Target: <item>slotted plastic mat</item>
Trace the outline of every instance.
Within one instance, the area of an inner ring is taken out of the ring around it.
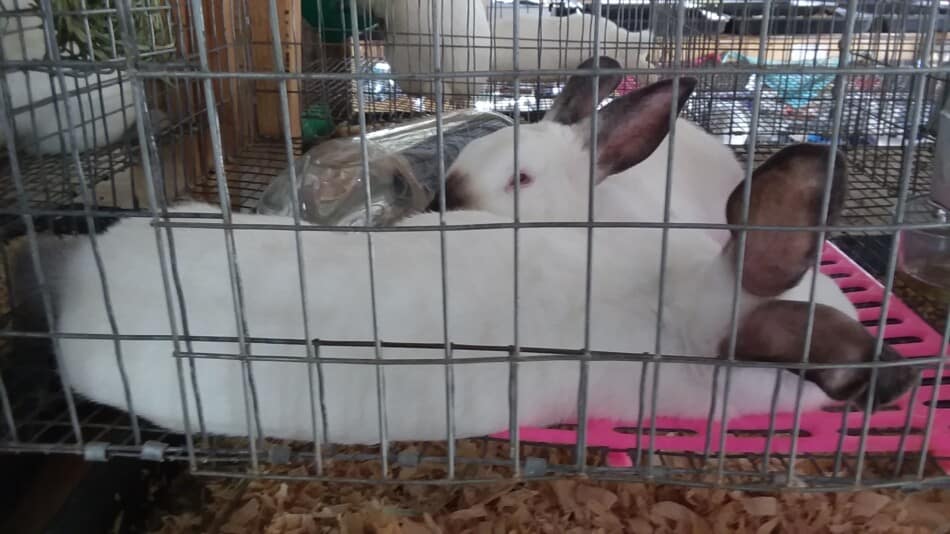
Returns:
[[[879,411],[870,418],[870,429],[864,446],[867,453],[898,452],[903,439],[903,450],[909,453],[923,451],[925,433],[934,387],[939,388],[932,430],[926,450],[937,459],[944,472],[950,472],[950,368],[945,368],[941,379],[935,378],[935,366],[930,366],[923,372],[924,384],[918,390],[913,406],[909,406],[911,394],[904,396],[888,410]],[[845,420],[842,412],[824,411],[802,413],[797,444],[798,453],[827,454],[842,453],[858,453],[865,414],[852,411]],[[860,321],[879,321],[884,293],[883,286],[831,243],[826,243],[822,258],[821,272],[832,277],[858,309]],[[792,444],[793,414],[776,414],[773,422],[768,414],[734,419],[728,423],[725,447],[727,454],[762,454],[765,450],[770,423],[774,430],[769,449],[770,453],[785,454],[790,452]],[[890,299],[885,338],[902,355],[909,358],[947,354],[941,351],[942,337],[895,296]],[[714,423],[707,440],[707,420],[660,417],[656,421],[655,450],[666,452],[704,453],[708,444],[710,452],[718,453],[721,423]],[[608,449],[607,462],[612,467],[630,467],[633,461],[630,452],[637,448],[638,438],[635,422],[626,424],[592,419],[588,424],[588,446]],[[520,429],[522,441],[563,445],[576,443],[576,433],[570,425],[553,428],[524,428]],[[644,425],[642,436],[644,450],[649,445],[649,426]],[[507,439],[509,433],[503,432],[492,437]],[[872,326],[867,329],[874,335],[878,327]]]

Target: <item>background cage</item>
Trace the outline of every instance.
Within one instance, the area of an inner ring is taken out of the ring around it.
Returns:
[[[141,0],[83,5],[44,0],[35,5],[20,0],[4,11],[4,40],[38,21],[57,28],[57,39],[70,28],[81,38],[42,58],[3,60],[5,74],[30,69],[51,73],[51,93],[60,94],[58,76],[113,76],[135,96],[112,113],[136,115],[137,98],[152,111],[152,120],[136,123],[156,146],[168,198],[186,194],[216,203],[219,197],[217,169],[223,169],[234,209],[249,211],[274,177],[287,166],[287,142],[295,154],[329,137],[359,134],[444,111],[471,107],[515,114],[523,121],[535,120],[548,109],[567,76],[545,83],[525,72],[517,86],[510,80],[491,79],[481,91],[466,95],[444,95],[441,110],[435,97],[406,95],[385,59],[386,20],[372,20],[346,1]],[[860,228],[891,223],[903,182],[908,196],[927,192],[936,154],[936,117],[945,97],[949,51],[946,47],[947,6],[937,2],[764,2],[719,0],[685,5],[670,1],[516,2],[530,17],[556,17],[572,11],[600,14],[630,31],[651,30],[650,42],[628,44],[648,53],[650,64],[632,69],[625,91],[679,69],[702,80],[683,113],[734,148],[740,158],[759,162],[785,144],[800,141],[833,142],[836,83],[845,84],[838,139],[852,168],[852,190],[843,219],[858,229],[830,237],[857,265],[828,248],[828,270],[846,265],[847,274],[873,294],[895,286],[887,271],[893,232]],[[767,453],[735,468],[725,451],[658,450],[655,465],[641,465],[641,446],[632,452],[589,444],[588,458],[570,458],[570,450],[526,443],[513,463],[505,443],[491,437],[473,444],[470,455],[455,462],[496,466],[508,476],[553,476],[585,470],[592,475],[764,489],[801,484],[822,489],[898,484],[920,487],[945,484],[949,450],[931,446],[925,457],[911,459],[922,443],[948,437],[948,378],[930,373],[915,394],[938,417],[924,427],[900,410],[882,415],[891,423],[863,436],[854,413],[843,436],[870,444],[879,430],[891,445],[861,454],[804,455],[796,460],[781,452]],[[183,438],[141,422],[139,436],[125,414],[75,400],[83,444],[77,443],[70,417],[70,405],[47,359],[32,358],[27,366],[9,350],[2,360],[0,451],[81,454],[92,461],[122,456],[150,459],[199,459],[197,473],[243,474],[251,461],[265,465],[314,460],[312,450],[301,444],[269,443],[251,449],[246,440],[213,439],[188,447]],[[58,213],[63,205],[81,200],[83,182],[96,205],[146,208],[138,133],[132,127],[93,149],[57,154],[3,153],[0,214],[8,227],[17,224],[24,214]],[[918,330],[888,339],[941,356],[947,335],[930,330],[902,307],[892,319]],[[446,462],[446,449],[438,444],[419,449],[393,444],[387,452],[393,467]],[[907,300],[937,329],[946,327],[944,306],[912,291]],[[323,451],[339,461],[378,461],[380,449],[351,447]],[[81,42],[92,42],[94,31],[109,45],[105,53],[84,57]],[[3,102],[10,121],[28,115],[44,101],[18,106]],[[107,117],[76,114],[80,124],[96,135]],[[492,19],[514,16],[512,2],[489,2]],[[93,90],[71,92],[67,97],[93,99],[106,85],[92,84]],[[761,439],[762,428],[735,429],[732,437]],[[656,429],[684,439],[698,430],[682,427]],[[850,40],[851,63],[838,67],[843,40]],[[289,124],[282,124],[281,83],[286,84]],[[18,150],[42,140],[35,137],[15,140]],[[399,476],[373,468],[367,478]],[[275,26],[282,48],[274,52]],[[869,327],[877,317],[861,312]],[[914,121],[914,103],[919,103],[920,120]],[[64,124],[53,135],[69,135]]]

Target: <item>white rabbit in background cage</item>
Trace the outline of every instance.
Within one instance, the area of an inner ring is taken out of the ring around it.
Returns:
[[[589,172],[573,175],[558,172],[552,176],[565,176],[567,180],[551,179],[546,170],[570,166],[575,161],[589,161],[583,146],[589,141],[590,125],[587,118],[592,108],[589,78],[573,77],[542,122],[521,125],[519,143],[519,172],[528,180],[521,200],[521,219],[587,220]],[[670,221],[674,223],[726,224],[725,204],[735,188],[743,181],[746,171],[736,159],[732,150],[698,125],[684,118],[677,118],[671,175]],[[510,168],[513,162],[513,128],[505,128],[471,142],[453,163],[446,178],[447,209],[475,209],[513,215],[514,201],[512,189],[504,180],[515,174]],[[637,165],[612,176],[601,176],[595,191],[594,221],[627,220],[658,222],[663,220],[670,141],[667,136],[652,154]],[[818,272],[816,292],[820,301],[856,319],[857,311],[831,278]],[[812,270],[781,298],[809,301]],[[621,83],[621,77],[614,75],[601,75],[599,100],[606,97]],[[706,231],[716,241],[724,245],[731,236],[727,230],[711,230]],[[610,57],[600,57],[600,68],[615,69],[621,66]],[[579,69],[592,69],[594,58],[580,64]],[[684,85],[680,90],[684,100],[692,90]],[[543,188],[545,193],[530,194],[531,187]],[[642,124],[645,129],[659,128],[657,124]]]
[[[591,350],[649,354],[655,349],[659,264],[658,229],[597,231],[591,291]],[[519,342],[522,347],[581,348],[584,343],[586,230],[575,228],[523,228],[519,234]],[[780,232],[748,235],[737,358],[785,363],[798,362],[807,305],[776,299],[800,280],[810,265],[818,239],[810,233]],[[725,248],[700,229],[671,234],[662,340],[664,354],[713,357],[727,338],[734,281],[733,241]],[[447,334],[451,342],[506,346],[513,342],[514,262],[510,229],[469,230],[446,233]],[[380,339],[391,342],[442,343],[441,257],[438,232],[387,232],[375,237],[375,317]],[[305,259],[310,337],[326,340],[368,340],[374,336],[366,240],[359,234],[303,231],[302,246]],[[236,228],[237,263],[242,279],[248,336],[306,340],[300,317],[297,255],[293,233]],[[170,329],[154,232],[147,219],[121,220],[98,237],[119,333],[126,335],[169,335]],[[224,238],[219,228],[176,228],[175,251],[192,336],[236,336]],[[667,135],[670,105],[681,106],[695,81],[682,80],[680,102],[674,102],[669,80],[623,96],[601,110],[597,163],[600,176],[621,172],[650,156]],[[431,357],[433,364],[384,366],[388,435],[391,440],[443,439],[446,434],[444,351],[382,347],[383,359]],[[773,156],[753,175],[750,219],[753,224],[816,224],[829,148],[798,144]],[[273,359],[252,364],[263,433],[274,438],[309,439],[314,433],[309,369],[302,345],[252,342],[252,354]],[[48,236],[40,241],[42,261],[52,293],[59,333],[111,334],[90,242],[82,236],[63,240]],[[122,340],[124,370],[136,413],[170,430],[184,430],[178,375],[171,340]],[[493,362],[463,363],[487,353],[455,348],[455,436],[478,436],[508,428],[508,354]],[[376,366],[324,361],[322,366],[328,440],[337,443],[377,442]],[[242,436],[249,432],[238,343],[202,341],[193,350],[213,357],[194,361],[205,423],[210,433]],[[522,361],[518,377],[519,423],[526,425],[554,424],[576,418],[578,363],[569,361]],[[125,409],[125,392],[111,339],[61,338],[63,375],[81,397]],[[530,209],[553,202],[566,205],[564,192],[572,182],[586,183],[588,159],[582,148],[573,161],[550,158],[540,174],[504,173],[507,150],[484,162],[504,190],[517,182],[525,186],[526,219],[544,217]],[[593,417],[628,421],[636,417],[640,403],[641,364],[622,360],[590,362],[588,413]],[[713,401],[713,366],[667,361],[659,375],[657,414],[705,418]],[[858,322],[829,306],[818,305],[812,361],[857,363],[872,359],[875,341]],[[794,408],[798,379],[792,372],[739,367],[733,371],[727,416],[769,411],[775,380],[779,380],[778,411]],[[813,410],[832,399],[861,400],[868,391],[868,369],[810,370],[800,406]],[[880,368],[875,392],[879,403],[892,401],[912,384],[916,372],[906,367]],[[593,105],[588,83],[588,94],[567,92],[553,117],[573,117],[584,123]],[[14,304],[30,300],[32,261],[23,253],[15,259]],[[512,218],[473,210],[445,214],[447,225],[510,223]],[[373,349],[324,345],[319,357],[373,359]],[[844,161],[838,159],[831,216],[840,209],[846,183]],[[290,224],[286,217],[233,214],[237,224]],[[740,183],[722,207],[735,224],[742,188]],[[182,375],[193,429],[197,429],[192,385],[186,370]],[[180,214],[215,213],[217,208],[191,202],[174,208]],[[656,202],[646,194],[631,211],[655,216]],[[403,225],[438,225],[438,213],[410,217]],[[569,129],[560,129],[561,140],[577,138]],[[539,148],[526,137],[526,155]],[[884,360],[900,357],[886,347]],[[722,404],[723,380],[715,396]],[[539,142],[559,141],[546,134]],[[653,372],[644,385],[652,390]]]
[[[519,70],[550,70],[572,68],[592,55],[594,51],[595,24],[599,26],[598,34],[601,45],[601,54],[614,59],[624,68],[645,68],[651,66],[648,58],[653,36],[649,30],[630,32],[606,18],[584,13],[561,17],[543,16],[520,12],[518,34],[519,49],[517,53]],[[514,17],[505,17],[494,20],[493,35],[493,46],[497,63],[497,70],[514,71]],[[549,75],[541,79],[553,79],[557,77]]]
[[[82,71],[65,73],[66,91],[65,96],[55,70],[26,69],[8,71],[5,76],[8,89],[17,148],[33,154],[57,154],[70,151],[72,140],[67,124],[66,113],[68,109],[72,118],[79,152],[102,147],[116,142],[135,125],[136,115],[133,108],[131,85],[122,71],[112,70],[101,72]],[[3,52],[5,60],[32,61],[42,59],[47,55],[43,22],[37,15],[4,16]],[[35,8],[25,0],[3,0],[3,11],[24,11]],[[6,140],[0,132],[0,143],[6,144]],[[17,23],[17,17],[22,21],[22,29]]]
[[[5,76],[10,97],[17,148],[33,154],[57,154],[71,151],[72,137],[68,129],[66,114],[68,110],[72,118],[77,147],[80,152],[109,145],[118,141],[135,125],[136,115],[134,108],[131,84],[123,71],[113,70],[102,73],[65,74],[66,87],[65,106],[59,79],[55,73],[36,70],[12,71]]]
[[[457,73],[471,73],[470,77],[445,77],[444,91],[447,98],[463,101],[480,93],[488,80],[481,72],[489,71],[514,72],[516,52],[518,59],[518,70],[530,77],[530,71],[569,69],[591,55],[594,49],[595,15],[575,14],[564,17],[554,17],[541,10],[537,13],[521,12],[507,16],[488,16],[484,3],[477,0],[360,0],[384,25],[386,38],[385,55],[393,73],[401,75],[434,73],[432,9],[439,9],[442,17],[442,71]],[[648,53],[653,34],[649,31],[629,32],[604,17],[599,17],[599,35],[603,54],[614,58],[626,67],[649,67]],[[434,92],[431,79],[401,79],[396,82],[405,93],[416,96],[432,96]],[[518,49],[514,46],[514,18],[519,20]],[[541,79],[554,79],[558,77],[547,75]]]
[[[483,71],[488,69],[488,52],[490,48],[490,29],[484,3],[480,1],[467,0],[359,0],[376,18],[384,21],[386,39],[385,56],[394,74],[434,73],[432,38],[434,31],[432,20],[433,1],[441,8],[442,58],[442,71],[449,72]],[[434,95],[432,80],[419,80],[399,79],[396,84],[409,95]],[[480,81],[466,78],[447,78],[444,87],[447,95],[471,95],[474,90],[468,86]]]
[[[43,21],[39,16],[24,14],[34,7],[33,0],[0,0],[0,19],[2,19],[2,41],[4,57],[9,60],[40,60],[46,55],[46,45]]]

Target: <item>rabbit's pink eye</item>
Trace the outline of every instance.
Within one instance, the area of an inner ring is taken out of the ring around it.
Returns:
[[[529,175],[523,172],[518,175],[519,190],[533,183],[533,178]],[[506,189],[510,191],[514,190],[515,184],[515,179],[513,176]]]

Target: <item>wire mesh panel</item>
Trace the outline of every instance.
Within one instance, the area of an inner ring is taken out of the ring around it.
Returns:
[[[6,144],[0,173],[5,301],[0,362],[0,451],[74,453],[96,461],[118,456],[188,461],[194,473],[404,483],[486,482],[570,475],[768,490],[945,485],[950,464],[950,387],[946,371],[945,211],[939,193],[946,112],[945,5],[939,2],[652,1],[336,0],[122,0],[116,3],[4,0],[0,131]],[[925,305],[903,289],[922,283]],[[423,480],[411,475],[419,465],[435,466]]]

